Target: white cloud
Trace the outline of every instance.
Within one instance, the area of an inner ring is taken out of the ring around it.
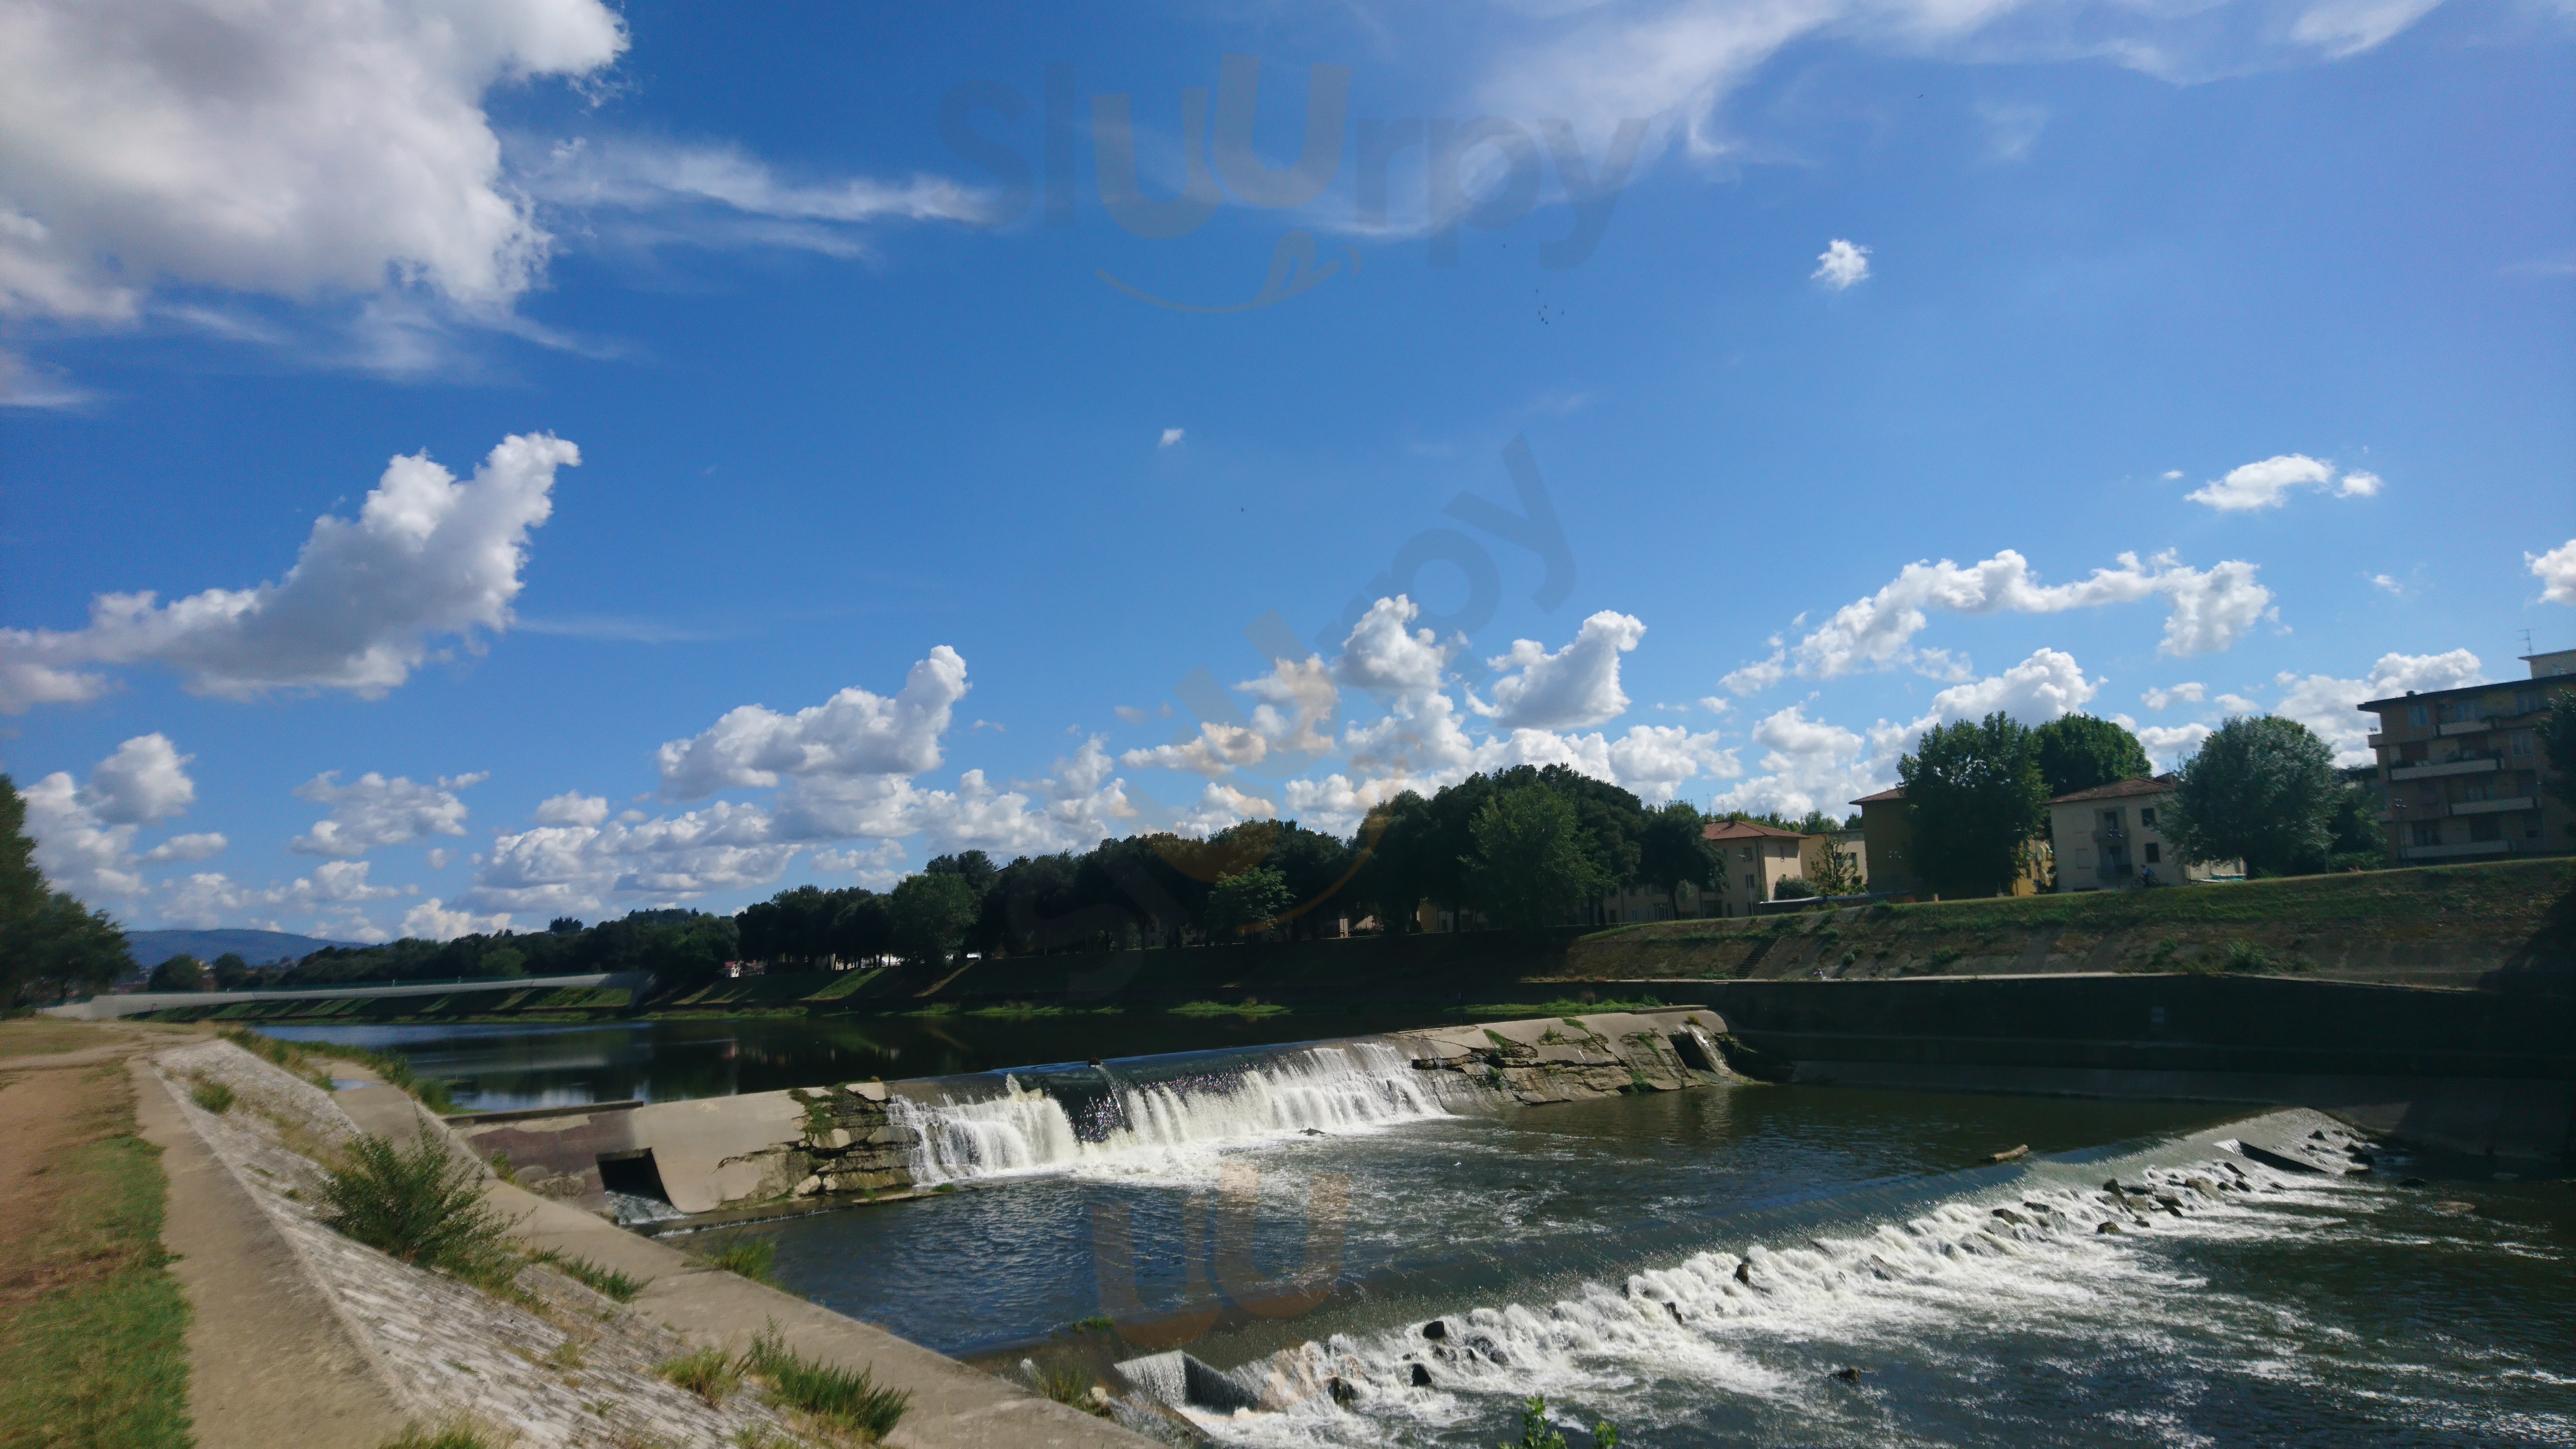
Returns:
[[[178,834],[147,851],[140,858],[147,863],[196,862],[211,858],[229,847],[227,837],[216,832]]]
[[[1185,429],[1174,427],[1161,430],[1158,448],[1170,448],[1183,442],[1186,436]]]
[[[24,789],[27,834],[34,842],[34,860],[55,888],[87,901],[141,895],[148,885],[136,868],[146,862],[201,859],[224,847],[223,836],[207,834],[180,835],[139,857],[133,847],[140,828],[184,812],[195,799],[195,786],[183,768],[195,757],[179,754],[169,738],[157,733],[127,739],[93,768],[87,783],[76,782],[68,772],[52,772]]]
[[[2272,594],[2256,581],[2257,565],[2227,560],[2201,572],[2165,552],[2142,563],[2134,553],[2119,554],[2117,568],[2098,569],[2087,579],[2061,585],[2041,585],[2023,555],[2008,549],[1966,568],[1951,561],[1909,564],[1878,593],[1845,606],[1794,646],[1728,675],[1724,683],[1738,694],[1749,694],[1790,674],[1825,680],[1863,669],[1881,669],[1917,662],[1929,651],[1915,651],[1912,640],[1929,624],[1928,610],[1940,609],[1974,616],[2002,612],[2044,614],[2163,597],[2169,608],[2160,654],[2183,657],[2226,649],[2270,609]]]
[[[603,797],[585,797],[575,790],[544,800],[531,815],[540,825],[598,826],[607,819],[609,812],[608,801]]]
[[[2335,748],[2339,765],[2368,764],[2375,758],[2366,741],[2376,719],[2356,707],[2367,700],[2397,697],[2409,691],[2431,691],[2456,688],[2485,681],[2480,659],[2464,648],[2436,655],[2384,654],[2366,679],[2348,680],[2321,674],[2302,676],[2285,672],[2276,678],[2285,693],[2270,713],[2305,724]],[[2252,712],[2252,702],[2239,700],[2237,712]]]
[[[854,875],[857,885],[881,891],[890,888],[908,873],[908,857],[903,845],[894,841],[883,841],[871,847],[845,850],[822,849],[811,857],[813,869],[821,873]]]
[[[1619,683],[1619,654],[1636,649],[1647,627],[1635,617],[1604,609],[1584,620],[1574,641],[1550,655],[1537,641],[1516,640],[1509,653],[1488,661],[1497,670],[1514,670],[1496,681],[1490,707],[1470,698],[1471,707],[1505,727],[1554,730],[1602,723],[1626,711],[1630,702]]]
[[[782,779],[851,780],[912,775],[940,764],[939,738],[949,726],[953,706],[968,690],[966,663],[954,649],[942,644],[911,668],[902,692],[889,699],[855,687],[845,688],[824,703],[786,717],[757,704],[737,707],[700,735],[663,744],[657,754],[664,796],[680,800],[698,798],[729,787],[775,787]]]
[[[118,323],[138,316],[152,287],[163,281],[300,297],[411,286],[470,307],[501,308],[532,283],[550,243],[526,200],[502,180],[500,147],[480,106],[491,86],[536,77],[589,75],[612,63],[627,43],[619,17],[597,0],[523,0],[519,3],[350,4],[295,0],[248,7],[176,0],[16,0],[0,12],[0,252],[0,313]]]
[[[2163,769],[2170,770],[2183,758],[2196,751],[2201,743],[2214,732],[2210,726],[2195,722],[2177,726],[2143,726],[2133,730],[2153,763]]]
[[[1806,718],[1803,705],[1792,705],[1759,721],[1752,730],[1752,741],[1766,750],[1759,763],[1760,773],[1717,795],[1711,803],[1715,811],[1775,812],[1792,818],[1818,808],[1839,817],[1846,813],[1849,800],[1885,787],[1870,762],[1871,742],[1847,728]]]
[[[1127,833],[1140,819],[1140,805],[1129,798],[1100,736],[1092,736],[1071,756],[1055,760],[1052,774],[1030,781],[1014,781],[1008,790],[995,790],[980,771],[966,771],[956,792],[923,791],[908,814],[903,828],[922,832],[937,854],[972,848],[1011,854],[1087,848],[1106,838]]]
[[[1392,708],[1407,714],[1423,699],[1441,690],[1447,664],[1458,646],[1441,646],[1430,629],[1407,630],[1421,610],[1404,594],[1376,600],[1351,631],[1332,667],[1334,677],[1344,685],[1392,697]]]
[[[843,257],[865,256],[868,251],[855,228],[886,221],[993,221],[992,196],[937,176],[917,174],[898,182],[849,177],[803,182],[788,179],[769,164],[730,144],[672,145],[632,135],[561,140],[538,154],[514,154],[527,193],[549,205],[583,213],[587,230],[628,245],[779,246]]]
[[[2257,714],[2262,712],[2262,707],[2253,699],[2230,692],[2217,695],[2214,702],[2224,712],[2231,715]]]
[[[455,792],[487,779],[483,773],[437,778],[433,784],[420,784],[400,776],[389,778],[371,771],[347,785],[339,784],[336,771],[322,773],[293,791],[297,797],[331,807],[331,815],[288,843],[295,853],[351,858],[381,847],[401,844],[429,835],[463,836],[468,809]]]
[[[1332,748],[1332,734],[1338,718],[1339,693],[1322,658],[1310,655],[1305,661],[1275,660],[1271,674],[1235,685],[1259,701],[1252,714],[1253,728],[1270,741],[1273,748],[1295,754],[1318,755]]]
[[[2163,711],[2175,702],[2202,703],[2206,696],[2206,686],[2198,682],[2185,682],[2166,688],[2150,688],[2142,693],[2141,700],[2149,709]]]
[[[2202,503],[2221,512],[2255,510],[2281,506],[2296,488],[2332,489],[2338,497],[2368,497],[2377,495],[2385,484],[2376,474],[2360,471],[2345,472],[2338,481],[2335,466],[2330,462],[2296,454],[2280,455],[2234,468],[2223,477],[2185,495],[2187,500]]]
[[[108,686],[103,676],[70,672],[82,665],[155,662],[181,673],[192,692],[244,699],[277,688],[346,689],[364,698],[379,698],[432,656],[432,641],[454,637],[475,648],[478,630],[502,631],[510,625],[530,530],[547,520],[555,469],[580,462],[575,445],[543,434],[513,436],[494,448],[472,480],[462,484],[424,454],[394,458],[354,520],[319,518],[296,563],[280,581],[239,590],[213,589],[162,606],[151,591],[98,596],[87,627],[72,631],[0,629],[0,684],[26,692],[0,696],[0,709],[94,697]]]
[[[1873,249],[1841,239],[1834,239],[1818,259],[1819,264],[1810,277],[1837,291],[1847,290],[1870,275],[1868,257]]]
[[[2087,679],[2074,657],[2061,651],[2043,648],[2001,674],[1941,691],[1933,697],[1933,714],[1943,721],[1980,719],[1999,710],[2023,724],[2042,724],[2080,710],[2098,691],[2100,682]]]
[[[2395,597],[2404,598],[2403,584],[2391,575],[2385,573],[2363,575],[2367,582]]]
[[[2542,601],[2576,605],[2576,538],[2540,556],[2525,554],[2528,571],[2544,583]]]
[[[1270,743],[1260,732],[1248,726],[1203,722],[1197,734],[1169,744],[1147,748],[1130,749],[1120,756],[1120,762],[1132,768],[1160,768],[1201,774],[1213,780],[1243,766],[1260,763],[1269,753]]]
[[[610,896],[656,902],[679,900],[719,890],[766,885],[778,880],[801,845],[783,839],[770,812],[758,806],[719,802],[700,810],[634,822],[544,825],[496,837],[459,905],[474,910],[547,915],[598,910]]]
[[[1717,778],[1732,778],[1742,773],[1733,750],[1720,749],[1717,730],[1695,734],[1680,726],[1636,726],[1608,747],[1609,779],[1653,804],[1671,800],[1684,782],[1704,774]]]
[[[1140,725],[1154,719],[1171,717],[1173,710],[1171,704],[1167,701],[1155,709],[1147,709],[1143,707],[1122,705],[1113,706],[1113,712],[1123,721],[1131,725]]]
[[[449,909],[440,898],[431,897],[412,907],[402,918],[401,932],[404,937],[443,942],[471,934],[492,934],[509,928],[513,918],[511,913],[479,914],[463,909]]]

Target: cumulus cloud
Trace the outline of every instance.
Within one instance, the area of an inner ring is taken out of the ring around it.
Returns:
[[[378,848],[406,843],[428,835],[463,836],[468,809],[455,792],[487,779],[484,773],[438,778],[431,784],[420,784],[400,776],[389,778],[371,771],[350,784],[340,784],[336,772],[324,772],[293,791],[297,797],[332,808],[328,818],[315,822],[308,832],[289,841],[288,849],[297,853],[350,858]]]
[[[2331,462],[2295,454],[2280,455],[2234,468],[2223,477],[2185,495],[2188,501],[2199,502],[2221,512],[2256,510],[2281,506],[2294,489],[2332,490],[2338,497],[2369,497],[2380,493],[2384,482],[2375,474],[2358,470],[2339,475]]]
[[[295,564],[280,581],[237,590],[213,589],[162,605],[150,591],[95,598],[88,627],[69,631],[0,628],[0,709],[16,713],[33,704],[90,699],[108,688],[105,676],[78,671],[86,665],[156,663],[179,672],[193,692],[242,699],[280,688],[341,689],[372,699],[403,683],[444,638],[475,648],[479,630],[498,633],[510,625],[530,530],[548,519],[555,471],[580,462],[575,445],[544,434],[509,437],[492,451],[470,481],[461,483],[424,454],[394,458],[354,520],[320,517]]]
[[[1441,689],[1447,665],[1459,646],[1442,646],[1431,629],[1409,630],[1421,609],[1404,594],[1377,599],[1352,629],[1332,667],[1334,678],[1344,685],[1389,697],[1395,709],[1408,713],[1418,702]]]
[[[2141,700],[2149,709],[2163,711],[2175,702],[2200,703],[2206,698],[2206,686],[2198,682],[2185,682],[2166,688],[2150,688],[2142,692]]]
[[[449,909],[440,898],[431,897],[412,907],[402,918],[401,932],[404,937],[436,941],[452,940],[470,934],[490,934],[509,929],[513,918],[511,913],[480,914],[464,909]]]
[[[897,841],[882,841],[873,846],[844,850],[824,849],[816,851],[811,858],[813,868],[821,873],[853,875],[857,885],[878,890],[889,889],[907,873],[908,857],[904,847]]]
[[[2576,605],[2576,538],[2542,555],[2525,554],[2528,571],[2543,582],[2542,601],[2571,605]]]
[[[603,797],[586,797],[574,790],[542,801],[531,815],[541,825],[598,826],[607,819],[609,812],[608,801]]]
[[[550,244],[525,197],[503,180],[500,145],[481,107],[485,91],[504,81],[590,75],[611,64],[627,44],[622,21],[599,0],[526,0],[522,3],[343,4],[296,0],[254,7],[150,0],[18,0],[0,12],[0,313],[110,323],[134,319],[162,280],[302,298],[410,286],[473,308],[501,308],[532,283]]]
[[[1169,448],[1184,442],[1186,435],[1185,429],[1174,427],[1162,429],[1157,447]]]
[[[1119,759],[1131,768],[1158,768],[1197,773],[1215,780],[1239,767],[1260,763],[1268,754],[1271,742],[1251,726],[1211,722],[1202,724],[1196,733],[1166,745],[1126,750]]]
[[[1504,727],[1555,730],[1600,724],[1625,712],[1630,702],[1619,684],[1619,655],[1637,648],[1646,626],[1635,617],[1604,609],[1584,620],[1575,640],[1551,655],[1536,641],[1516,640],[1509,653],[1487,661],[1494,669],[1512,671],[1495,681],[1491,706],[1469,698],[1472,707]]]
[[[2074,657],[2062,651],[2044,648],[2001,674],[1942,690],[1933,698],[1933,713],[1940,721],[1979,719],[1998,710],[2025,724],[2043,723],[2079,711],[2098,691],[2100,682],[2087,679]]]
[[[2366,701],[2400,696],[2409,691],[2436,691],[2485,682],[2480,659],[2465,648],[2432,655],[2383,654],[2364,679],[2342,679],[2318,673],[2303,677],[2286,671],[2274,681],[2285,691],[2270,713],[2305,724],[2335,748],[2339,765],[2368,764],[2375,758],[2366,739],[2376,720],[2357,708]]]
[[[888,699],[856,687],[845,688],[823,704],[785,716],[759,705],[738,706],[697,737],[665,743],[656,754],[664,796],[677,800],[699,798],[730,787],[775,787],[782,778],[855,780],[867,777],[909,776],[937,766],[942,759],[939,738],[949,726],[952,708],[968,690],[966,663],[954,649],[942,644],[911,668],[903,691]]]
[[[35,861],[56,888],[86,900],[140,896],[148,886],[136,867],[147,862],[202,859],[224,848],[220,834],[179,835],[139,857],[134,848],[139,829],[184,812],[195,799],[195,788],[184,767],[195,757],[180,754],[168,737],[155,733],[126,739],[80,783],[68,772],[52,772],[22,791]]]
[[[1868,257],[1872,249],[1843,239],[1834,239],[1819,257],[1817,269],[1809,276],[1836,291],[1846,290],[1870,276]]]
[[[667,902],[718,890],[767,885],[777,880],[801,846],[781,839],[770,812],[758,806],[719,801],[705,809],[638,821],[545,825],[496,837],[458,905],[468,910],[533,915],[596,911],[613,895],[639,901]]]
[[[2206,724],[2194,722],[2178,726],[2143,726],[2133,730],[2153,763],[2166,771],[2176,767],[2181,760],[2196,751],[2201,743],[2214,731]]]
[[[2256,581],[2257,565],[2226,560],[2205,571],[2191,568],[2168,551],[2142,562],[2135,553],[2122,553],[2115,568],[2097,568],[2089,578],[2061,585],[2042,585],[2023,556],[2007,548],[1988,560],[1963,567],[1949,560],[1907,565],[1895,580],[1873,595],[1842,607],[1824,624],[1772,658],[1730,673],[1723,682],[1737,694],[1750,694],[1790,674],[1826,680],[1864,669],[1881,669],[1918,662],[1927,654],[1912,645],[1935,609],[1971,615],[2005,612],[2043,614],[2162,598],[2169,609],[2159,653],[2180,658],[2227,649],[2271,608],[2272,593]]]

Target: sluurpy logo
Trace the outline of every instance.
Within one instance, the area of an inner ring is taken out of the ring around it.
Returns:
[[[1033,165],[1017,132],[1033,109],[1025,93],[999,80],[968,81],[953,88],[941,100],[936,123],[941,140],[961,161],[987,172],[998,185],[986,224],[1010,226],[1040,207],[1045,226],[1073,227],[1080,213],[1077,178],[1086,122],[1097,205],[1121,230],[1142,240],[1175,241],[1199,232],[1228,204],[1305,215],[1271,246],[1263,279],[1247,301],[1181,302],[1100,267],[1094,276],[1125,295],[1170,310],[1206,314],[1238,313],[1276,305],[1362,268],[1358,248],[1342,242],[1328,259],[1315,229],[1371,238],[1422,237],[1429,266],[1457,266],[1462,226],[1500,232],[1541,209],[1551,166],[1571,227],[1535,248],[1538,266],[1554,271],[1580,266],[1596,249],[1647,139],[1648,123],[1635,117],[1617,122],[1596,168],[1567,119],[1352,117],[1350,67],[1318,64],[1308,67],[1300,145],[1294,161],[1274,167],[1254,150],[1263,66],[1258,57],[1222,56],[1214,87],[1183,86],[1178,99],[1180,180],[1170,196],[1148,195],[1132,93],[1081,94],[1072,64],[1050,64],[1044,69],[1038,163]],[[1395,206],[1393,178],[1419,164],[1421,208]],[[1344,206],[1334,188],[1348,162],[1353,177]]]

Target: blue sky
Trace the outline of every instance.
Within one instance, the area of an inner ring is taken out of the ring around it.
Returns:
[[[191,7],[28,4],[0,75],[0,742],[55,880],[134,924],[256,924],[350,939],[443,934],[679,902],[726,910],[801,881],[879,885],[949,848],[1012,854],[1273,813],[1346,832],[1373,801],[1503,764],[1566,761],[1654,798],[1795,812],[1881,788],[1924,727],[1989,710],[2126,717],[2167,763],[2229,712],[2288,713],[2360,759],[2363,697],[2520,674],[2515,654],[2576,643],[2576,33],[2564,6],[2407,0],[2234,0],[2184,13],[2119,4],[1553,3],[1312,10],[1147,5],[1078,19],[991,7],[291,5],[256,30]]]

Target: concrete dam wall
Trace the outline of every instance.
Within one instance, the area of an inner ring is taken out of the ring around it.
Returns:
[[[447,1124],[480,1158],[501,1163],[515,1182],[540,1195],[631,1220],[639,1207],[659,1201],[682,1215],[763,1211],[914,1196],[978,1179],[1069,1169],[1127,1154],[1212,1152],[1270,1135],[1357,1130],[1443,1112],[1442,1102],[1465,1096],[1531,1105],[1712,1084],[1731,1077],[1725,1023],[1703,1007],[1453,1026],[1236,1053],[1218,1064],[1192,1053],[1187,1074],[1158,1078],[1149,1062],[1071,1064],[957,1078],[848,1083],[664,1103],[625,1102],[461,1115]]]

